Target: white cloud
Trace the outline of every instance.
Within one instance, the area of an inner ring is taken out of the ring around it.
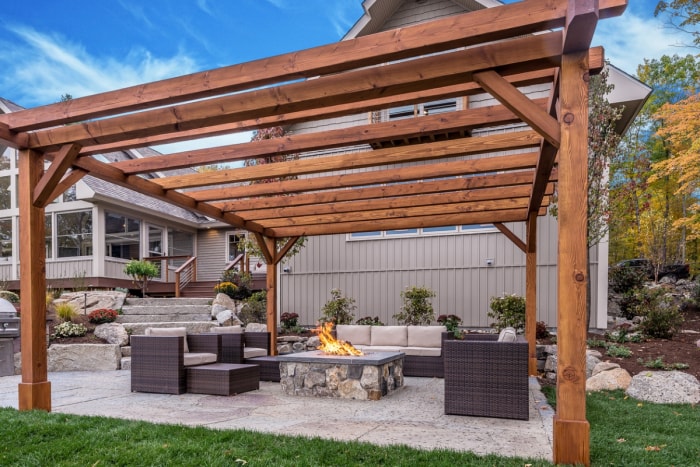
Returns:
[[[248,142],[250,142],[253,132],[243,132],[226,135],[223,135],[180,142],[153,146],[153,148],[162,153],[166,154],[212,147],[217,147]]]
[[[657,59],[664,55],[674,55],[698,54],[698,50],[684,47],[690,40],[689,36],[664,26],[661,20],[651,17],[645,18],[626,12],[623,16],[599,21],[592,45],[604,45],[606,58],[614,65],[631,74],[636,74],[637,66],[643,63],[644,59]]]
[[[194,59],[182,53],[169,58],[154,57],[145,49],[132,50],[126,57],[116,58],[93,57],[82,47],[57,36],[49,36],[27,27],[7,28],[20,39],[12,44],[11,53],[0,55],[3,72],[0,76],[0,83],[4,89],[13,89],[13,96],[20,96],[17,103],[26,107],[57,102],[62,94],[70,94],[74,97],[79,97],[189,73],[197,70]]]

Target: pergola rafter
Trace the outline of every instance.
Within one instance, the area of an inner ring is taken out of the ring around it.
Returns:
[[[19,391],[20,409],[50,408],[50,384],[46,379],[44,291],[43,243],[44,205],[86,174],[180,206],[254,233],[268,263],[268,321],[275,339],[277,265],[299,236],[494,223],[527,255],[527,336],[530,343],[530,371],[533,371],[537,216],[546,214],[554,182],[559,182],[559,401],[554,432],[554,461],[588,464],[588,424],[585,418],[585,298],[586,270],[585,213],[587,79],[604,66],[603,50],[589,46],[598,19],[622,14],[628,0],[526,0],[288,54],[11,113],[0,116],[0,141],[20,149],[20,230],[28,234],[21,246],[23,376]],[[364,124],[342,129],[319,129],[282,138],[111,163],[101,162],[91,156],[99,153],[241,131],[305,123],[384,110],[401,105],[489,92],[501,104],[394,122]],[[147,178],[147,174],[210,164],[310,152],[314,155],[286,162],[228,169],[212,173]],[[531,84],[551,84],[549,99],[531,99],[517,88]],[[528,238],[518,239],[502,223],[524,222]],[[522,122],[506,134],[502,126]],[[52,163],[42,176],[44,160]]]

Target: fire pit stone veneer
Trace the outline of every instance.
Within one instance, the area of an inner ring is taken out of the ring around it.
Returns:
[[[343,356],[327,355],[320,351],[311,351],[281,356],[277,357],[280,362],[280,383],[284,392],[289,395],[339,398],[363,400],[378,400],[403,386],[403,352],[376,352],[361,356]]]

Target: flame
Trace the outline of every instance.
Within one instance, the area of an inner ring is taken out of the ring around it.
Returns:
[[[353,346],[349,343],[335,338],[331,332],[333,326],[333,322],[327,322],[321,325],[312,331],[317,334],[321,343],[317,349],[320,350],[327,354],[346,356],[354,355],[355,356],[365,355],[361,351]]]

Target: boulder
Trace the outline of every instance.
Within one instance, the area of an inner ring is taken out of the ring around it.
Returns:
[[[52,344],[48,350],[48,372],[73,371],[88,371],[117,370],[120,366],[121,357],[120,346],[115,344]]]
[[[246,333],[247,332],[267,332],[267,325],[263,323],[248,323],[245,328]]]
[[[105,323],[97,326],[94,331],[95,336],[104,339],[109,343],[121,346],[126,346],[129,342],[129,336],[123,325],[119,323]]]
[[[586,391],[593,391],[625,389],[630,385],[631,377],[627,371],[621,368],[618,364],[606,362],[600,362],[593,370],[593,376],[587,379],[586,384]]]
[[[236,310],[236,304],[234,300],[227,295],[222,293],[218,293],[214,299],[212,303],[212,317],[216,316],[213,311],[215,306],[218,305],[224,307],[218,311],[221,311],[225,309],[232,310]]]
[[[586,377],[589,378],[592,376],[595,367],[600,363],[600,359],[593,355],[587,353],[586,358]]]
[[[88,314],[97,309],[105,308],[119,310],[123,306],[126,296],[126,292],[112,291],[87,291],[83,292],[72,292],[62,294],[60,298],[55,300],[54,303],[71,303],[80,314]]]
[[[217,315],[225,311],[231,311],[231,308],[221,304],[212,304],[211,311],[211,317],[215,319]]]
[[[700,383],[696,377],[692,375],[678,371],[648,371],[635,375],[626,391],[626,394],[637,399],[657,403],[683,403],[696,404],[700,403]]]

